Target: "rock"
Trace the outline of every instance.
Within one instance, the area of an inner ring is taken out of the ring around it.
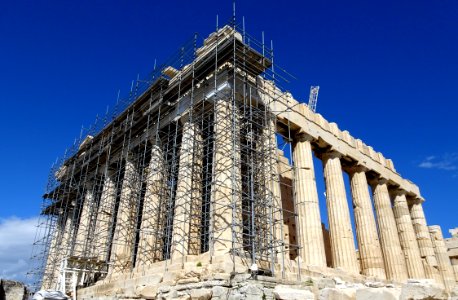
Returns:
[[[140,277],[137,280],[137,284],[140,286],[151,286],[156,285],[162,282],[162,275],[160,274],[154,274],[152,275],[148,275]]]
[[[194,289],[199,289],[203,287],[203,283],[202,282],[198,282],[196,283],[192,283],[176,285],[174,288],[174,289],[178,291],[182,291]]]
[[[149,299],[156,299],[157,293],[157,286],[141,286],[136,288],[136,295],[142,297],[140,298]]]
[[[317,285],[318,289],[330,288],[334,288],[336,285],[335,281],[330,278],[324,277],[320,278],[315,280]]]
[[[273,296],[274,294],[275,299],[288,300],[308,300],[306,299],[314,300],[315,296],[314,295],[310,289],[300,289],[282,285],[277,285],[273,291]]]
[[[345,283],[342,279],[338,277],[334,277],[333,279],[336,285],[344,285]]]
[[[216,280],[226,280],[226,281],[230,280],[230,274],[224,273],[216,273],[214,274],[213,275],[213,279]]]
[[[407,283],[413,283],[411,284],[420,283],[422,282],[418,279],[414,279],[411,278],[407,279]]]
[[[205,287],[222,286],[229,286],[229,282],[228,281],[214,280],[210,280],[202,282],[202,286]]]
[[[168,285],[165,285],[158,287],[158,292],[161,293],[168,293],[170,291],[171,287]]]
[[[319,299],[322,300],[354,300],[356,296],[356,290],[351,288],[326,288],[320,291]]]
[[[239,300],[246,299],[244,295],[236,292],[231,292],[231,293],[227,299],[228,300]]]
[[[198,283],[200,281],[198,277],[191,277],[187,278],[179,279],[177,282],[177,284],[181,284]]]
[[[235,283],[244,282],[246,282],[246,280],[250,279],[251,275],[249,274],[237,274],[233,277],[232,281]]]
[[[212,288],[212,299],[227,299],[227,297],[229,289],[221,286],[215,286],[213,287]]]
[[[212,298],[212,290],[210,289],[194,289],[190,291],[190,295],[192,300],[208,300]]]
[[[191,296],[189,294],[185,293],[181,293],[176,291],[177,290],[172,290],[171,292],[165,295],[161,295],[159,298],[159,299],[164,300],[191,300]]]
[[[382,287],[383,288],[365,288],[357,289],[356,292],[356,299],[361,300],[395,300],[399,299],[400,293],[401,292],[397,289],[390,289]]]
[[[258,284],[248,284],[244,286],[243,286],[239,289],[239,293],[245,295],[245,299],[250,300],[262,300],[263,296],[264,296],[263,287],[262,285]]]
[[[267,299],[273,299],[275,298],[273,294],[273,287],[271,288],[265,288],[264,286],[263,290],[264,298]]]
[[[385,286],[385,284],[381,282],[373,282],[367,281],[369,282],[365,282],[364,285],[368,287],[375,288],[380,288]]]
[[[445,291],[437,285],[431,284],[431,282],[427,280],[419,280],[415,282],[409,282],[403,285],[402,288],[401,295],[400,299],[411,299],[415,300],[426,299],[449,299]]]
[[[452,290],[451,295],[452,300],[458,300],[458,285],[456,286],[454,286],[456,287]]]

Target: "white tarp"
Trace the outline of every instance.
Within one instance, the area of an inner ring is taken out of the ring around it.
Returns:
[[[68,297],[60,291],[50,290],[41,290],[34,294],[33,298],[31,299],[36,300],[66,300],[70,298]]]

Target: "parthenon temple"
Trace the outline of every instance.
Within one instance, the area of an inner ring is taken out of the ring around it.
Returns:
[[[417,185],[397,173],[392,161],[311,109],[307,104],[295,99],[285,88],[289,74],[275,64],[272,47],[250,36],[242,29],[227,25],[208,36],[199,48],[197,36],[184,45],[166,64],[157,68],[148,79],[134,81],[127,99],[120,99],[113,115],[99,118],[52,168],[42,208],[35,255],[41,263],[38,276],[41,289],[61,290],[77,299],[187,299],[258,299],[248,291],[236,290],[246,298],[235,296],[234,283],[255,282],[263,292],[259,299],[307,299],[306,294],[318,292],[303,287],[306,282],[313,286],[318,278],[339,278],[343,281],[358,284],[370,281],[396,286],[414,282],[427,282],[448,296],[454,290],[458,277],[455,258],[453,268],[440,227],[428,225],[423,206],[424,200]],[[301,285],[299,298],[287,298],[275,289]],[[325,198],[318,189],[316,172],[322,167]],[[320,207],[320,202],[326,205],[325,213]]]

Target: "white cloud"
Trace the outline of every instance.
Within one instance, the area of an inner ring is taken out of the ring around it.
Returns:
[[[31,265],[30,257],[32,252],[32,246],[35,238],[37,222],[38,222],[37,217],[23,219],[12,216],[4,219],[0,219],[0,278],[20,281],[30,283],[30,278],[26,278],[26,274],[29,270]]]
[[[436,169],[449,171],[458,170],[458,153],[452,153],[450,154],[445,154],[439,157],[435,156],[429,156],[424,159],[418,166],[418,167],[428,169]]]

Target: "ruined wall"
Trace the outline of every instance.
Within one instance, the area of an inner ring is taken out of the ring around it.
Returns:
[[[27,290],[24,284],[20,282],[8,280],[0,279],[0,300],[23,300],[27,299]]]

